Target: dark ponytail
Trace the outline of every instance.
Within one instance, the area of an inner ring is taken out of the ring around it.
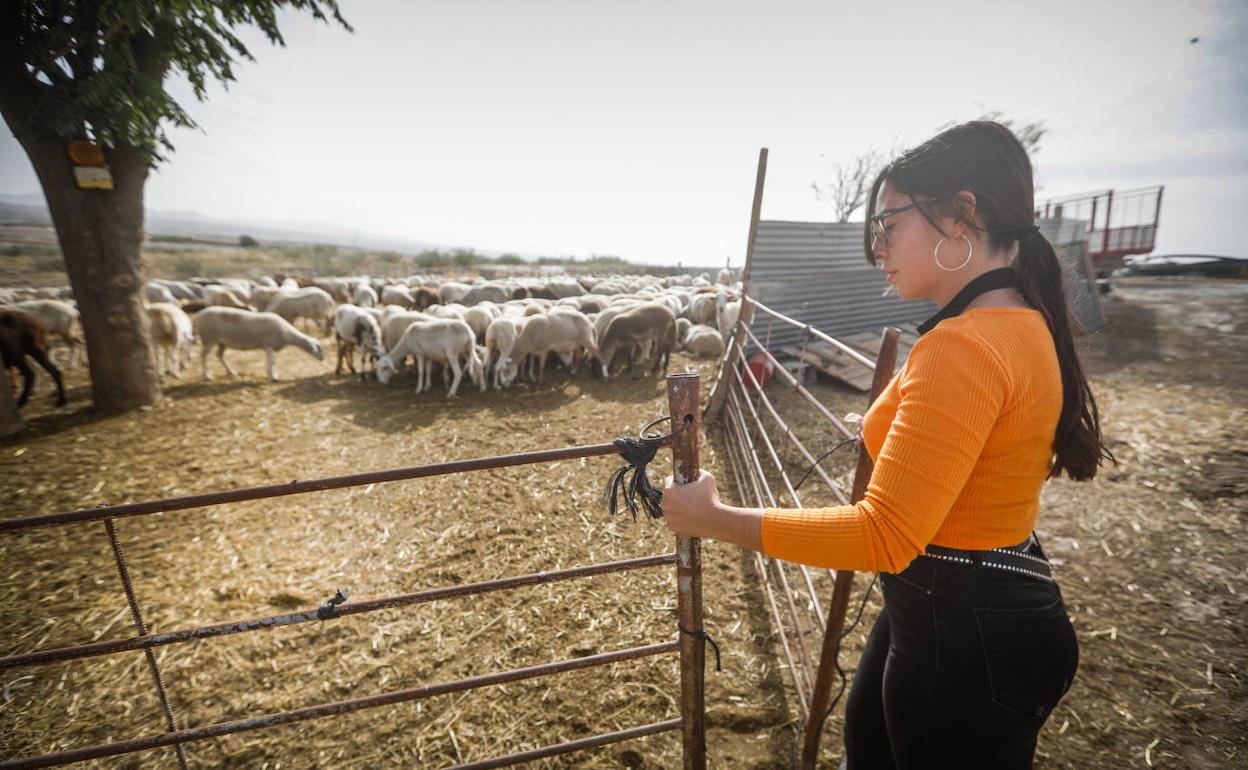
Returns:
[[[956,217],[979,235],[986,234],[991,249],[1008,253],[1017,245],[1017,254],[1012,263],[1020,293],[1027,302],[1043,314],[1054,342],[1063,386],[1063,404],[1053,443],[1055,459],[1048,478],[1057,478],[1064,472],[1075,481],[1091,480],[1104,460],[1117,461],[1102,441],[1097,403],[1085,377],[1074,343],[1061,266],[1051,243],[1033,227],[1034,191],[1031,164],[1022,145],[1007,127],[992,121],[972,121],[949,128],[888,164],[874,182],[868,203],[867,220],[874,214],[876,194],[885,180],[910,197],[922,195],[932,202],[918,207],[921,214],[939,230],[936,218],[942,214]],[[976,198],[975,216],[970,216],[958,192],[971,191]],[[875,264],[868,229],[863,238],[868,262]]]
[[[1063,405],[1054,440],[1055,461],[1048,477],[1057,478],[1064,472],[1075,481],[1092,480],[1104,458],[1116,462],[1111,452],[1102,444],[1098,407],[1081,365],[1074,343],[1060,264],[1052,244],[1040,232],[1032,231],[1019,240],[1017,256],[1013,263],[1019,290],[1025,300],[1044,315],[1054,341],[1060,368],[1063,390]]]

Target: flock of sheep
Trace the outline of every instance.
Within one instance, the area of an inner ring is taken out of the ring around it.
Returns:
[[[208,357],[213,351],[229,375],[238,375],[225,358],[225,350],[266,350],[268,378],[276,380],[276,352],[292,346],[324,361],[321,338],[335,337],[338,374],[344,366],[363,377],[370,363],[382,385],[391,383],[410,357],[415,363],[416,393],[431,389],[434,369],[440,367],[449,397],[454,397],[465,375],[479,390],[508,388],[521,375],[541,382],[549,360],[559,361],[570,374],[587,360],[603,378],[652,360],[651,373],[666,367],[672,350],[682,349],[695,356],[718,357],[740,310],[739,294],[730,271],[722,270],[714,284],[708,276],[634,276],[454,281],[416,274],[405,279],[367,277],[223,279],[214,281],[150,280],[143,289],[160,376],[179,376],[198,342],[203,378],[212,379]],[[16,368],[27,381],[19,402],[24,405],[34,373],[23,359],[28,354],[52,374],[64,403],[59,374],[51,360],[26,346],[3,344],[16,317],[28,336],[61,340],[69,349],[69,366],[86,354],[69,290],[0,289],[0,340],[6,368]]]

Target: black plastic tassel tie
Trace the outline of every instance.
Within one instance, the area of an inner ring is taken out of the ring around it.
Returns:
[[[678,630],[682,633],[699,638],[710,644],[713,650],[715,658],[715,669],[718,673],[722,671],[719,648],[717,644],[705,630],[693,631],[688,630],[682,627],[678,623]]]
[[[339,588],[335,594],[327,600],[326,604],[322,605],[318,608],[317,615],[318,619],[322,621],[339,617],[339,613],[338,606],[344,603],[350,595],[350,588]]]
[[[610,514],[615,515],[619,509],[619,500],[622,494],[625,506],[636,522],[639,507],[654,520],[662,517],[662,491],[651,484],[646,474],[646,465],[653,460],[663,442],[653,439],[624,437],[611,442],[620,450],[620,455],[627,463],[612,473],[607,482],[604,498]]]

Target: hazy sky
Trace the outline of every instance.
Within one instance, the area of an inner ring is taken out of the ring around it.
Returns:
[[[904,147],[924,140],[943,124],[997,110],[1017,120],[1043,120],[1049,130],[1035,159],[1042,197],[1102,188],[1166,184],[1157,251],[1248,255],[1238,225],[1248,212],[1248,4],[1238,0],[1095,2],[790,2],[534,0],[341,0],[354,34],[294,13],[283,17],[287,48],[272,48],[256,34],[244,35],[258,61],[237,66],[238,83],[197,104],[181,78],[172,87],[203,131],[173,131],[176,152],[147,184],[147,207],[247,220],[326,223],[447,244],[531,254],[614,254],[636,261],[739,265],[743,259],[758,148],[771,148],[763,217],[824,221],[831,216],[809,187],[827,176],[828,164],[870,147]],[[25,155],[7,130],[0,133],[0,193],[27,193],[40,189]]]

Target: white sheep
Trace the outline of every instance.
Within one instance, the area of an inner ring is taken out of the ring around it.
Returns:
[[[356,288],[353,297],[353,304],[358,307],[372,307],[378,304],[379,300],[377,293],[366,281],[361,281]]]
[[[504,380],[509,383],[514,379],[525,356],[531,356],[529,371],[530,380],[534,380],[534,369],[536,365],[536,380],[540,382],[542,378],[547,354],[551,352],[558,354],[565,365],[571,365],[572,372],[583,351],[601,362],[603,358],[598,348],[593,322],[578,311],[564,307],[558,307],[545,314],[530,316],[518,336],[510,357],[499,362],[499,366],[504,369]]]
[[[465,309],[463,319],[473,330],[479,342],[484,342],[486,332],[490,324],[501,312],[497,305],[488,301]]]
[[[716,318],[718,330],[723,338],[727,338],[736,325],[740,314],[741,304],[741,299],[729,299],[727,293],[721,292],[717,295],[716,312]]]
[[[202,300],[202,288],[197,284],[184,281],[178,281],[154,278],[149,281],[149,283],[159,285],[169,290],[172,295],[178,300]]]
[[[143,292],[144,300],[149,303],[159,303],[176,304],[176,298],[168,288],[162,285],[149,281],[143,285]]]
[[[463,297],[457,300],[466,306],[471,307],[482,302],[502,303],[512,298],[512,290],[509,286],[495,282],[482,282],[473,285]]]
[[[282,289],[276,286],[261,286],[252,287],[248,300],[249,305],[256,310],[263,311],[275,297],[282,293]]]
[[[35,317],[44,325],[49,335],[55,335],[65,342],[70,352],[67,368],[72,368],[81,355],[85,353],[85,340],[76,332],[80,319],[80,313],[77,308],[65,301],[52,299],[32,299],[15,303],[14,307]]]
[[[471,381],[484,391],[486,384],[482,362],[477,350],[473,331],[465,322],[455,319],[434,319],[412,321],[395,347],[377,361],[376,375],[382,384],[388,384],[396,369],[396,363],[411,355],[417,362],[418,382],[415,392],[419,393],[431,387],[432,364],[436,362],[448,365],[454,374],[447,397],[455,397],[462,375],[461,361],[466,363]]]
[[[341,304],[334,312],[334,328],[337,341],[337,361],[335,373],[340,375],[344,355],[351,372],[355,374],[354,351],[358,346],[361,356],[361,380],[367,367],[367,362],[370,358],[375,360],[385,353],[382,343],[381,327],[376,316],[370,312],[371,308],[362,308],[349,304]]]
[[[405,286],[400,284],[384,286],[380,295],[380,302],[384,305],[395,304],[410,309],[414,307],[416,303],[409,289]]]
[[[270,381],[276,381],[275,352],[289,345],[305,351],[321,362],[324,358],[322,348],[316,340],[301,332],[279,315],[266,312],[254,312],[222,307],[209,307],[197,313],[193,321],[193,328],[202,345],[201,360],[205,380],[213,379],[208,371],[207,358],[210,350],[216,346],[218,359],[231,376],[237,376],[237,372],[225,361],[224,353],[226,348],[244,350],[265,349],[267,357],[267,373]]]
[[[162,377],[167,373],[175,377],[180,376],[182,366],[189,361],[194,335],[193,326],[190,318],[175,301],[166,303],[153,303],[147,306],[153,344],[156,349],[159,373]]]
[[[698,357],[717,358],[722,355],[724,348],[724,338],[718,330],[708,325],[692,325],[682,339],[683,347],[691,354]]]
[[[510,380],[504,381],[505,369],[503,362],[509,362],[517,339],[529,317],[504,313],[490,323],[486,330],[484,363],[486,372],[491,373],[494,389],[501,389],[510,384]]]
[[[219,284],[211,284],[203,286],[203,301],[206,306],[221,306],[239,309],[249,309],[248,305],[242,301],[232,288]]]
[[[637,359],[635,353],[638,347],[644,344],[648,349],[652,343],[657,349],[651,374],[655,373],[661,365],[666,370],[670,360],[670,353],[679,343],[676,333],[676,319],[670,308],[663,304],[652,302],[631,307],[613,318],[600,338],[603,364],[603,377],[609,377],[609,366],[617,350],[629,350],[627,369],[632,369]]]
[[[705,292],[696,294],[692,296],[685,312],[686,316],[695,324],[711,325],[715,322],[718,299],[718,293]]]
[[[331,332],[331,316],[335,303],[333,298],[326,290],[316,287],[308,287],[294,291],[284,291],[273,298],[265,308],[265,312],[275,313],[293,324],[300,318],[309,319],[322,328],[323,336],[328,336]]]
[[[403,334],[411,323],[420,320],[427,320],[433,317],[418,311],[410,311],[401,309],[397,312],[389,312],[392,307],[396,308],[399,306],[387,306],[382,323],[382,346],[387,350],[394,348]]]
[[[442,284],[438,290],[439,301],[444,304],[458,302],[463,299],[471,288],[469,285],[461,282],[447,281]]]

